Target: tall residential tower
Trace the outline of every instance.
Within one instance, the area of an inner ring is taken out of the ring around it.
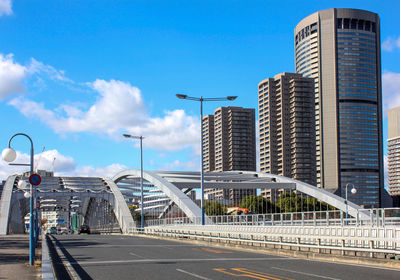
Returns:
[[[349,199],[360,205],[367,207],[379,207],[381,203],[381,192],[383,188],[382,106],[381,79],[380,34],[380,22],[379,17],[376,13],[355,9],[329,9],[316,12],[305,18],[296,26],[294,34],[295,44],[295,60],[296,72],[315,79],[315,104],[316,112],[315,119],[316,135],[317,185],[344,197],[346,184],[351,183],[359,190],[355,195],[349,194]]]
[[[216,109],[213,115],[208,115],[203,118],[203,148],[204,152],[203,161],[206,172],[214,171],[214,172],[239,170],[244,171],[256,171],[256,147],[255,124],[255,109],[229,106],[231,107],[221,107]],[[242,197],[255,194],[254,190],[216,189],[206,189],[205,194],[210,197],[222,198],[233,200],[240,200]]]
[[[291,73],[281,73],[272,78],[265,79],[258,84],[259,114],[260,148],[260,171],[275,174],[292,178],[314,185],[316,184],[315,167],[315,135],[314,114],[315,110],[314,105],[314,83],[312,78],[305,78],[301,74]]]
[[[396,107],[388,110],[388,167],[389,191],[390,195],[400,197],[400,107]]]

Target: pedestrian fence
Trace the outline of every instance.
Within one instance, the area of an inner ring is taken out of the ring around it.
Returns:
[[[197,239],[219,242],[234,243],[256,246],[262,246],[273,245],[273,247],[283,249],[287,248],[291,249],[302,250],[305,248],[316,250],[320,254],[322,249],[325,252],[332,250],[340,250],[343,256],[348,252],[352,252],[356,255],[361,252],[368,253],[370,257],[374,257],[380,254],[396,256],[400,256],[400,227],[396,226],[379,227],[346,225],[347,226],[249,226],[227,225],[181,225],[179,226],[173,225],[161,226],[146,227],[139,233],[169,237]]]
[[[201,218],[176,217],[172,218],[150,220],[145,222],[146,227],[142,229],[132,228],[132,232],[170,237],[208,240],[217,242],[236,243],[257,246],[272,246],[276,248],[286,248],[300,250],[312,250],[319,253],[324,252],[339,251],[343,254],[368,255],[372,257],[380,255],[390,255],[400,257],[400,208],[382,208],[378,209],[361,209],[354,218],[339,210],[327,211],[258,214],[248,215],[232,215],[208,216],[206,225],[201,225]]]
[[[206,224],[213,225],[230,225],[253,226],[340,226],[348,225],[357,226],[370,226],[374,227],[387,226],[400,226],[400,208],[378,208],[376,209],[360,209],[355,217],[348,216],[344,211],[336,210],[323,211],[303,212],[275,213],[244,215],[230,215],[208,216],[206,220]],[[201,225],[201,217],[190,218],[186,217],[173,217],[171,218],[147,220],[145,222],[146,226],[185,225],[187,224],[196,225]]]

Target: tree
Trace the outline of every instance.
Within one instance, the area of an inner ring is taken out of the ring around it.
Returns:
[[[247,196],[243,198],[240,204],[241,209],[242,208],[246,208],[251,212],[258,214],[261,214],[273,212],[274,211],[271,211],[275,209],[275,205],[269,200],[261,196],[250,195],[252,196]]]
[[[335,208],[331,206],[324,202],[321,202],[314,198],[306,196],[300,196],[293,192],[285,193],[280,195],[276,205],[281,208],[281,212],[298,212],[315,211],[319,211],[334,210]]]
[[[138,207],[135,205],[130,205],[128,206],[134,221],[138,224],[141,223],[141,214],[138,210],[137,212]]]
[[[227,206],[224,204],[217,201],[216,201],[209,200],[205,201],[204,207],[206,215],[210,216],[225,215],[227,214]]]

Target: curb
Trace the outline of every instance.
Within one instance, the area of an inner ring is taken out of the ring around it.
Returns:
[[[54,248],[60,259],[70,278],[76,280],[81,279],[76,271],[68,260],[64,253],[63,253],[61,249],[57,244],[57,242],[53,236],[51,236],[53,244],[54,244]]]
[[[42,234],[42,279],[47,280],[53,280],[55,279],[54,274],[52,263],[50,259],[50,257],[48,245],[48,237],[44,234]]]

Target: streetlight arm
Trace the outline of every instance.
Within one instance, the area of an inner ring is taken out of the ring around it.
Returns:
[[[27,137],[29,140],[31,144],[31,148],[30,163],[31,171],[30,169],[31,174],[33,174],[34,158],[34,148],[32,139],[27,134],[23,133],[16,133],[18,134],[14,134],[9,140],[9,142],[8,147],[11,148],[11,141],[12,141],[14,137],[21,135]]]
[[[236,96],[219,97],[211,98],[207,98],[199,97],[201,98],[196,97],[192,97],[187,95],[180,94],[176,94],[176,96],[180,99],[184,99],[196,101],[232,101],[236,99],[238,97]]]
[[[26,134],[24,133],[16,133],[18,134],[14,134],[9,140],[9,142],[8,147],[11,148],[11,142],[14,137],[21,135],[27,137],[30,141],[32,150],[33,148],[33,143],[32,139]]]
[[[144,137],[142,136],[136,136],[127,134],[123,134],[123,136],[127,138],[140,139],[144,139]]]

